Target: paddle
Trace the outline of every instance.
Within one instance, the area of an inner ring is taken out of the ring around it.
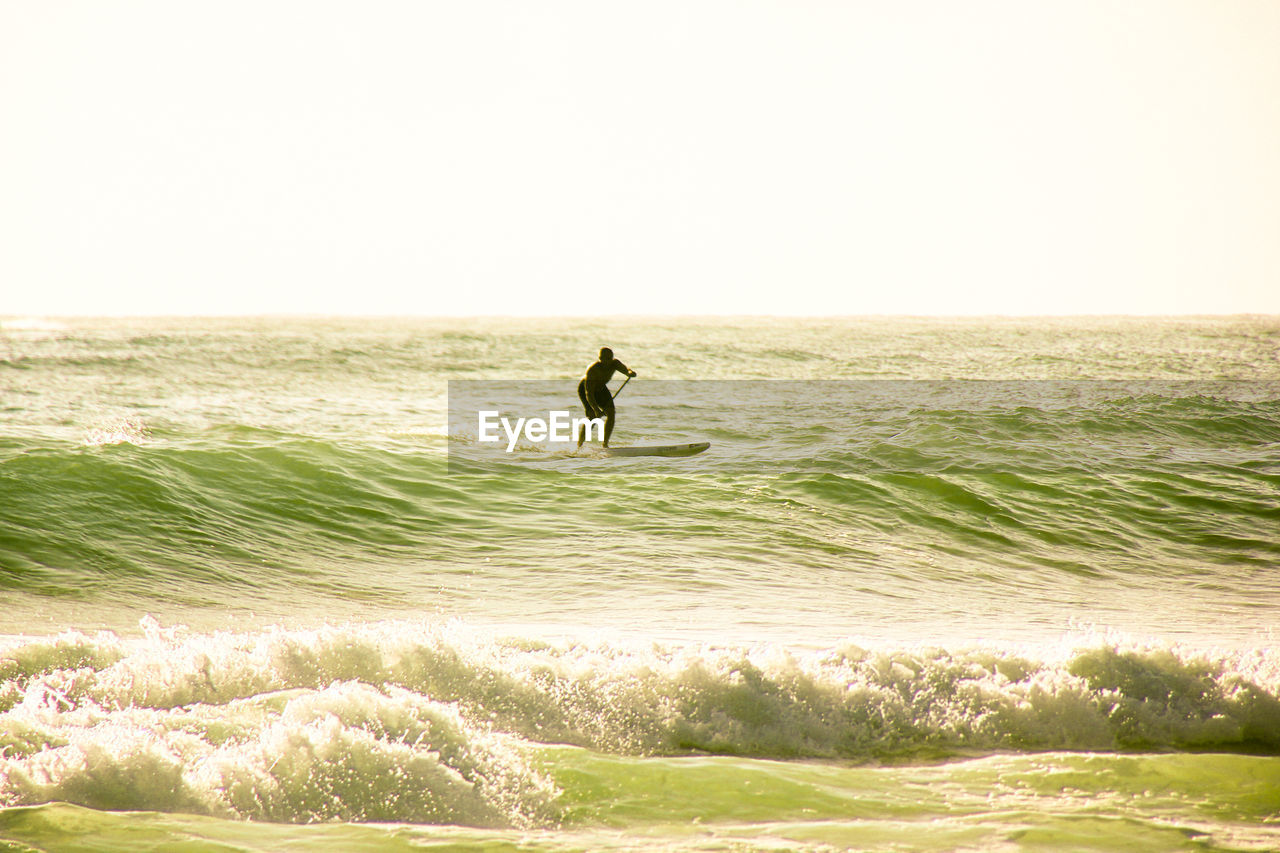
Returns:
[[[612,394],[613,400],[620,394],[632,377],[628,376],[621,386],[619,386],[618,390]]]

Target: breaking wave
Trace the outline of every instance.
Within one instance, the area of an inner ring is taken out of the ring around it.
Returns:
[[[459,624],[372,623],[307,630],[195,633],[145,620],[143,637],[76,634],[11,641],[0,659],[0,804],[11,806],[58,800],[97,808],[172,811],[295,823],[335,819],[521,827],[555,822],[561,806],[544,747],[562,743],[620,756],[720,754],[760,758],[914,761],[1005,751],[1101,750],[1228,751],[1280,755],[1280,655],[1270,651],[1212,653],[1098,642],[1058,654],[979,648],[865,648],[849,645],[802,653],[776,646],[638,645],[484,636]]]

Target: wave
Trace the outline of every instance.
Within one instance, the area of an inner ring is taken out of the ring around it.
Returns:
[[[847,644],[805,654],[777,646],[633,645],[486,636],[457,624],[377,623],[244,633],[193,633],[146,620],[143,637],[75,634],[11,641],[0,663],[0,804],[17,805],[57,800],[99,808],[177,811],[288,822],[340,819],[520,826],[554,820],[556,789],[537,759],[544,744],[566,744],[624,756],[719,754],[770,759],[927,760],[995,751],[1116,750],[1241,751],[1280,756],[1280,656],[1270,649],[1224,654],[1100,643],[1056,654],[977,648],[862,648]]]
[[[135,423],[93,433],[90,446],[26,444],[13,439],[0,443],[0,501],[4,502],[5,528],[0,534],[0,584],[48,594],[83,594],[138,579],[243,586],[285,586],[303,582],[288,555],[303,554],[316,561],[353,556],[372,559],[405,552],[426,535],[450,524],[466,525],[448,506],[458,493],[440,476],[444,466],[438,458],[361,448],[268,430],[236,429],[236,436],[181,442],[170,441]]]
[[[725,438],[705,458],[681,467],[619,464],[546,453],[498,453],[498,460],[445,460],[443,440],[387,436],[343,439],[246,426],[181,431],[130,419],[93,431],[80,444],[11,436],[0,440],[0,585],[45,596],[202,597],[192,586],[254,594],[303,588],[317,594],[359,597],[383,593],[345,575],[349,565],[481,563],[499,541],[506,561],[530,567],[544,564],[549,554],[586,561],[578,542],[598,529],[602,503],[630,507],[627,517],[611,519],[624,539],[668,530],[677,517],[688,534],[714,529],[721,555],[774,553],[797,564],[866,565],[909,550],[926,556],[900,570],[927,573],[937,558],[1026,572],[1097,576],[1158,571],[1176,576],[1276,563],[1280,546],[1261,533],[1280,524],[1280,443],[1280,403],[1211,396],[1110,398],[1082,406],[906,407],[892,394],[889,401],[857,410],[857,430],[816,420],[794,434],[765,420],[754,439],[725,421],[710,431]]]

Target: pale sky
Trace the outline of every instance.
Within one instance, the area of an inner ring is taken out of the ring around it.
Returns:
[[[425,2],[0,0],[0,314],[865,314],[1280,313],[1280,3],[1276,0],[945,0],[542,2],[538,0]]]

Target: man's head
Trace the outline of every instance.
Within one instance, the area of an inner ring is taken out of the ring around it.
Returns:
[[[608,347],[602,347],[599,353],[599,361],[605,362],[613,360],[613,351]]]

